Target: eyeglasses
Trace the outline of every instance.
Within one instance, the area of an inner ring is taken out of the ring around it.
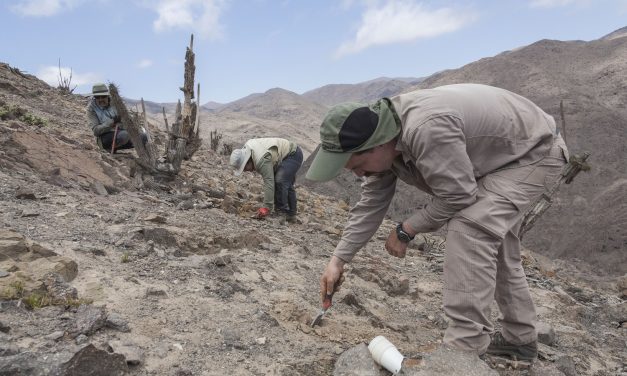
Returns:
[[[95,96],[93,97],[97,100],[107,99],[110,97],[106,96]]]

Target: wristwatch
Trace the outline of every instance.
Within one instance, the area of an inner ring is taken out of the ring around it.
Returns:
[[[404,243],[408,243],[415,238],[413,237],[415,236],[411,236],[406,232],[404,231],[402,227],[402,223],[398,223],[396,227],[396,233],[399,240]]]

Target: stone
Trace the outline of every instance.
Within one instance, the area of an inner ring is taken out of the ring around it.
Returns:
[[[529,376],[564,376],[564,373],[559,370],[554,364],[536,362],[530,369],[528,373]]]
[[[106,321],[105,326],[122,332],[130,332],[130,329],[127,320],[125,320],[121,315],[112,312],[108,314]]]
[[[2,278],[6,277],[10,275],[10,273],[4,270],[0,269],[0,278]]]
[[[255,340],[258,345],[265,345],[267,341],[266,337],[260,337]]]
[[[90,335],[103,327],[106,321],[106,313],[104,307],[98,307],[90,305],[81,305],[77,310],[73,325],[69,332],[70,335],[74,338],[81,334]]]
[[[36,200],[37,198],[34,192],[29,189],[21,187],[17,189],[15,194],[15,198],[19,199],[30,200]]]
[[[11,330],[10,326],[2,321],[0,321],[0,332],[7,333]]]
[[[143,218],[144,221],[150,222],[163,224],[167,221],[166,217],[163,216],[155,213],[152,213]]]
[[[121,376],[127,373],[129,370],[124,356],[120,354],[110,354],[103,350],[97,349],[94,345],[90,344],[77,352],[68,362],[63,365],[63,376],[82,376],[86,375],[95,376]]]
[[[44,337],[44,338],[49,340],[56,341],[60,340],[64,336],[64,332],[62,331],[56,331],[54,332],[49,334]]]
[[[44,285],[49,296],[55,301],[67,301],[71,299],[75,300],[78,299],[78,294],[76,288],[70,286],[58,273],[50,272],[45,275],[43,279]]]
[[[576,370],[576,366],[574,360],[570,356],[564,355],[556,359],[554,363],[557,369],[561,371],[564,375],[569,376],[577,376],[578,374]]]
[[[94,181],[91,185],[91,191],[99,195],[103,196],[107,196],[109,193],[103,183],[102,183],[98,181]]]
[[[366,344],[362,343],[343,352],[336,361],[332,376],[379,376],[379,367],[375,362]]]
[[[229,348],[233,348],[242,350],[246,349],[245,344],[241,341],[241,337],[239,333],[235,330],[228,328],[226,328],[221,331],[223,338],[223,345]]]
[[[167,295],[166,291],[162,288],[151,286],[146,289],[146,297],[167,297]]]
[[[453,376],[499,376],[498,372],[492,369],[474,353],[455,349],[444,346],[440,346],[437,350],[424,356],[424,363],[419,367],[402,367],[405,375],[420,376],[442,375]]]
[[[538,338],[538,342],[551,346],[555,343],[555,337],[556,339],[555,331],[552,326],[544,322],[536,322],[535,327],[536,325],[536,330]]]
[[[89,339],[86,335],[82,334],[81,334],[76,337],[75,342],[78,345],[80,345],[88,342],[89,340]]]
[[[139,365],[143,363],[144,359],[144,351],[140,347],[135,344],[129,342],[115,341],[109,341],[108,345],[114,353],[118,354],[122,354],[125,358],[127,365]]]

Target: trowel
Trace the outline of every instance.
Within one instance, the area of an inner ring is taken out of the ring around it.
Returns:
[[[332,298],[333,294],[326,294],[324,299],[323,302],[322,307],[317,315],[314,319],[311,324],[311,327],[313,327],[320,324],[321,321],[323,317],[327,311],[332,305]]]

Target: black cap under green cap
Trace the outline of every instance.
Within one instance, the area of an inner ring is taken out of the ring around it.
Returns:
[[[353,153],[366,150],[385,143],[395,138],[400,133],[400,121],[396,120],[394,110],[386,97],[370,105],[355,103],[345,103],[337,105],[330,109],[321,125],[320,130],[321,145],[306,175],[307,179],[318,181],[327,181],[332,179],[340,173]]]

